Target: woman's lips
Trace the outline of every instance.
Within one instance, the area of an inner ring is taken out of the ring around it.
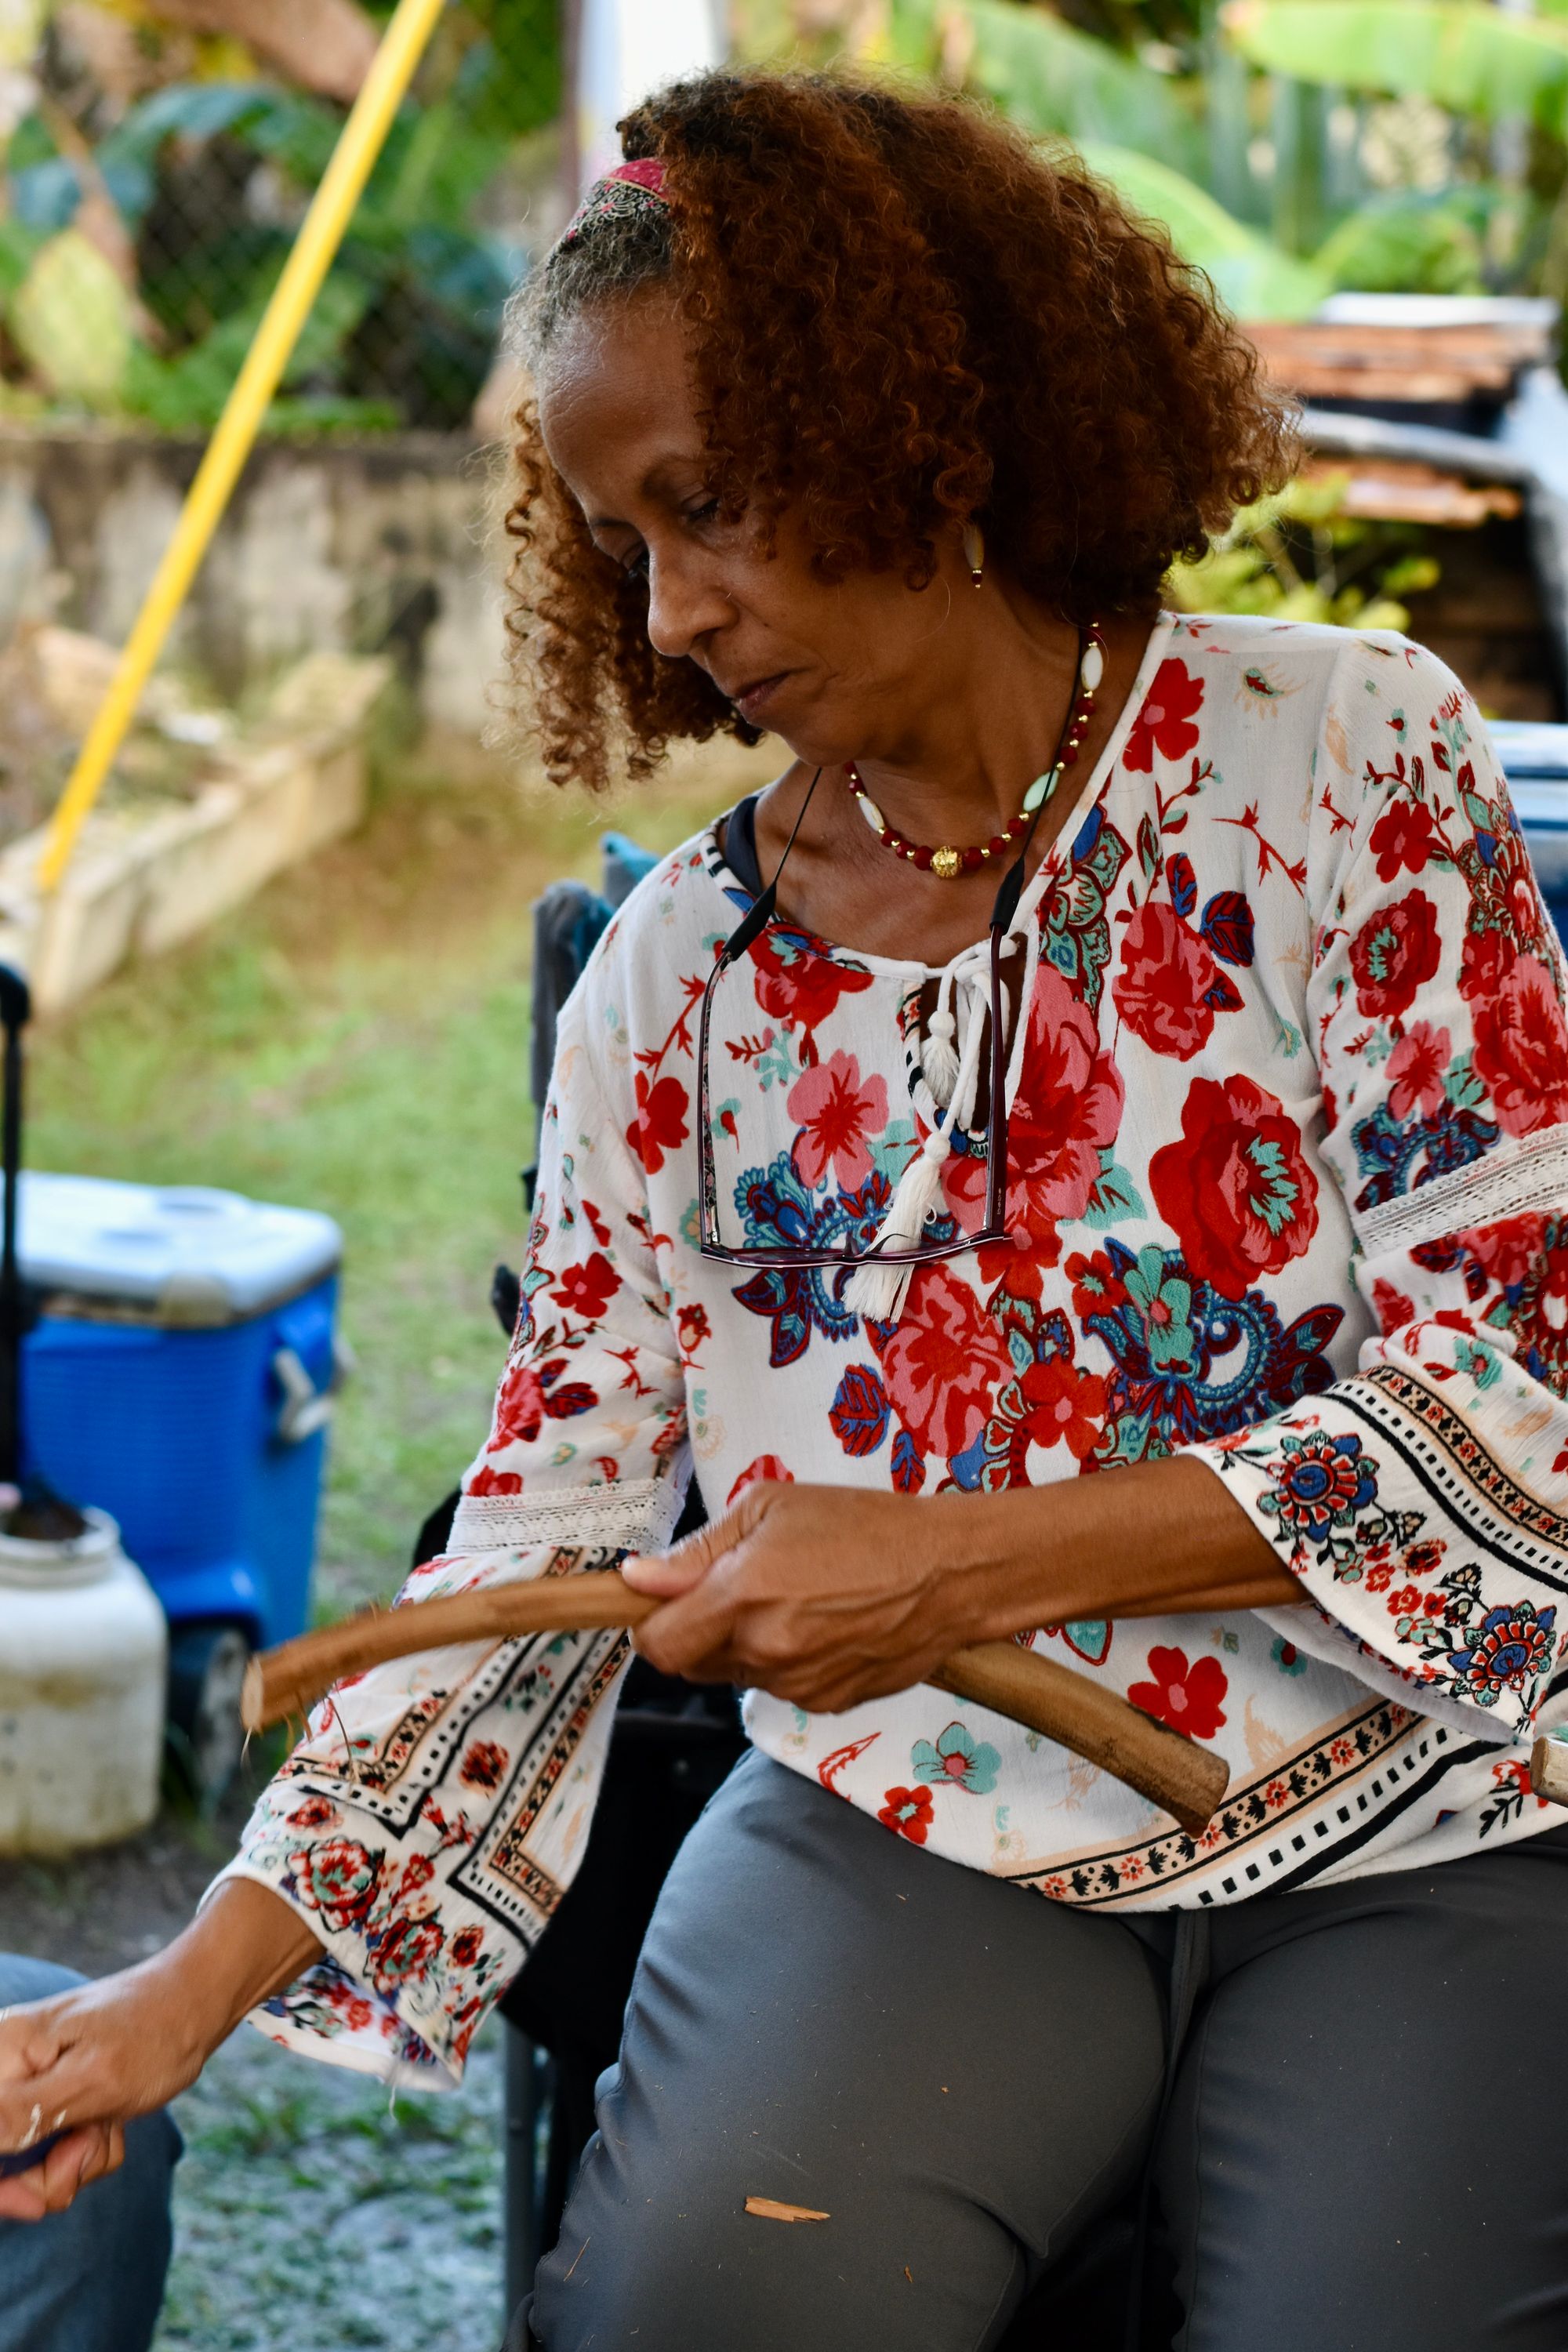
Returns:
[[[746,687],[732,698],[734,706],[748,722],[755,723],[771,702],[776,691],[793,673],[780,672],[762,678]]]

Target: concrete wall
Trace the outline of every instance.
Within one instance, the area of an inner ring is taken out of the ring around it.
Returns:
[[[487,689],[502,665],[499,583],[504,555],[487,528],[486,458],[478,450],[438,435],[404,435],[371,442],[265,446],[253,456],[177,628],[173,657],[196,667],[229,697],[270,681],[286,663],[314,650],[393,653],[432,723],[478,734],[485,723]],[[23,618],[54,618],[118,644],[126,636],[201,457],[200,444],[130,436],[96,427],[33,429],[0,428],[0,643]]]

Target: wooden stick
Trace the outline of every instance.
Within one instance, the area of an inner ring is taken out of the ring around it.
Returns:
[[[1568,1738],[1554,1735],[1543,1735],[1534,1741],[1531,1751],[1530,1775],[1531,1790],[1537,1797],[1568,1806]]]
[[[303,1636],[256,1657],[247,1670],[240,1708],[246,1728],[254,1733],[291,1716],[304,1716],[327,1690],[345,1677],[404,1655],[482,1641],[492,1642],[542,1632],[636,1627],[661,1603],[632,1590],[616,1571],[591,1571],[497,1585],[360,1617]],[[1226,1794],[1229,1776],[1224,1759],[1169,1729],[1087,1677],[1010,1642],[988,1642],[956,1651],[928,1680],[937,1687],[1006,1716],[1081,1756],[1146,1796],[1194,1836],[1205,1829]]]

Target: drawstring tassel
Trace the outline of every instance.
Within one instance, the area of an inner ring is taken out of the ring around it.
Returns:
[[[951,1103],[958,1077],[959,1060],[954,1043],[956,1025],[953,1013],[941,1003],[931,1014],[920,1055],[922,1072],[936,1104],[944,1108]]]
[[[945,1131],[934,1126],[900,1179],[888,1213],[876,1237],[876,1247],[912,1249],[920,1244],[926,1224],[942,1202],[942,1168],[952,1150]],[[896,1321],[901,1313],[913,1269],[910,1264],[881,1264],[870,1256],[857,1268],[844,1290],[845,1303],[868,1321]]]

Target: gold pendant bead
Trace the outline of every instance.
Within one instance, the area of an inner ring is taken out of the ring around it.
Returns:
[[[962,854],[953,847],[944,845],[932,850],[930,871],[940,878],[950,879],[957,877],[962,867]]]

